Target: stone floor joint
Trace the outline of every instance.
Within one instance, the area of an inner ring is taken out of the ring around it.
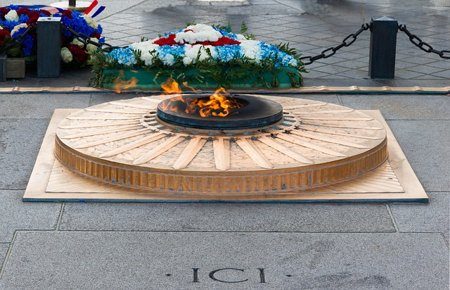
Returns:
[[[0,272],[0,280],[2,279],[6,266],[11,255],[12,251],[17,235],[18,230],[17,230],[15,231],[14,232],[13,237],[9,245],[6,255],[2,264],[1,263]]]
[[[395,219],[389,205],[387,204],[386,203],[386,207],[392,222],[394,227],[396,231],[396,232],[400,232],[395,220]]]

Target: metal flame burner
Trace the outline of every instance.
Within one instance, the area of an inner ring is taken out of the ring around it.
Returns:
[[[161,102],[157,108],[157,117],[164,122],[182,127],[187,127],[199,129],[218,130],[234,130],[259,128],[269,126],[282,120],[283,116],[283,107],[277,102],[249,95],[232,95],[238,102],[242,104],[242,108],[234,109],[227,117],[202,117],[197,114],[190,114],[186,113],[182,110],[173,111],[169,110],[164,110],[168,103],[176,99],[175,98],[167,99]],[[197,98],[209,98],[205,95],[196,97]]]

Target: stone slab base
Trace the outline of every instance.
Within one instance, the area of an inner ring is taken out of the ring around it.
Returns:
[[[82,202],[86,201],[99,202],[372,202],[405,201],[428,202],[428,197],[406,158],[394,136],[379,111],[363,111],[376,118],[383,123],[387,130],[389,158],[388,162],[374,171],[357,180],[311,191],[294,192],[275,194],[254,198],[247,195],[243,197],[236,194],[230,195],[215,195],[201,196],[185,195],[178,193],[149,193],[126,190],[117,187],[104,185],[81,177],[71,172],[56,161],[53,154],[55,139],[55,131],[60,121],[75,110],[69,109],[57,109],[54,113],[45,136],[31,176],[23,198],[24,201],[65,201]]]

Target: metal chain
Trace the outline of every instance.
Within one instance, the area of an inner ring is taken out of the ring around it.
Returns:
[[[83,43],[85,47],[89,44],[91,44],[99,48],[103,51],[105,52],[109,52],[120,47],[109,45],[111,44],[105,43],[101,43],[90,40],[90,37],[82,33],[80,33],[76,31],[70,27],[66,25],[62,26],[73,34],[77,40],[78,40]]]
[[[319,54],[314,56],[310,56],[302,57],[300,59],[303,63],[304,65],[308,65],[313,63],[315,61],[324,58],[324,59],[329,57],[333,55],[340,49],[344,47],[347,47],[354,43],[359,35],[364,31],[370,29],[370,25],[369,23],[365,23],[361,25],[361,26],[357,31],[351,34],[350,34],[345,38],[343,40],[339,45],[325,49]]]
[[[438,50],[434,49],[431,45],[423,41],[422,39],[415,35],[410,32],[407,28],[405,24],[400,24],[399,26],[398,24],[398,29],[403,32],[407,35],[411,43],[412,43],[419,48],[424,51],[428,53],[433,53],[439,55],[441,58],[446,59],[450,59],[450,50]]]

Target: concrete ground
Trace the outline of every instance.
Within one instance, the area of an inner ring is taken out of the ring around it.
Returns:
[[[449,289],[450,161],[450,100],[448,95],[295,95],[340,104],[360,109],[379,109],[387,120],[417,175],[431,198],[429,204],[401,203],[374,204],[127,204],[71,203],[23,203],[21,199],[52,112],[56,108],[80,108],[114,99],[135,97],[135,94],[94,93],[90,94],[0,94],[0,264],[0,289],[165,289],[377,289]],[[158,32],[175,28],[192,19],[205,22],[229,21],[236,27],[244,19],[252,32],[260,38],[274,42],[288,40],[307,54],[320,52],[321,48],[336,43],[370,16],[388,13],[397,17],[437,47],[450,49],[449,30],[449,0],[423,1],[371,1],[369,5],[359,1],[331,1],[253,0],[251,6],[224,10],[213,6],[195,10],[183,1],[175,0],[168,6],[166,1],[126,1],[127,5],[136,5],[124,11],[123,1],[112,0],[110,13],[104,16],[105,35],[118,44],[130,42],[141,35],[154,36]],[[366,78],[368,32],[354,45],[330,58],[312,66],[305,84],[368,85],[373,84],[449,86],[450,63],[416,49],[400,34],[396,79],[392,81],[373,81]],[[19,82],[7,81],[2,87],[17,85],[47,86],[86,84],[89,72],[69,71],[60,80],[44,80],[31,77]]]

